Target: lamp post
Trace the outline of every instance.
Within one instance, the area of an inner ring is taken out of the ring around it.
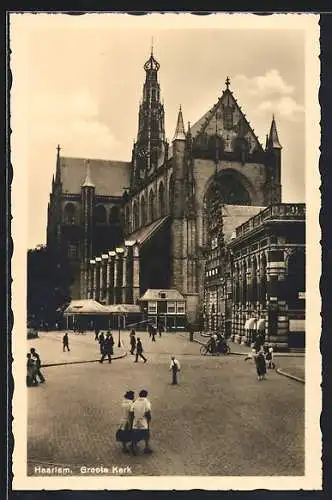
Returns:
[[[122,347],[121,346],[121,340],[120,325],[120,315],[118,315],[118,348]]]

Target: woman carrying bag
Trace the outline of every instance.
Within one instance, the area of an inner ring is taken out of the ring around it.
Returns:
[[[124,396],[124,399],[122,403],[122,416],[119,427],[116,433],[116,440],[122,443],[122,449],[124,453],[129,453],[129,449],[127,447],[127,443],[131,443],[132,439],[132,415],[131,410],[132,404],[134,400],[135,395],[133,391],[127,391]]]

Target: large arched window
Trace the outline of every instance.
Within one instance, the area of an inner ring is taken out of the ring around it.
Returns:
[[[139,206],[137,201],[135,199],[133,206],[133,231],[135,231],[139,226]]]
[[[162,217],[165,215],[165,190],[163,182],[161,182],[159,186],[158,194],[159,210],[159,216]]]
[[[105,207],[103,205],[99,205],[95,207],[94,214],[95,222],[98,224],[105,224],[107,220],[107,216]]]
[[[146,223],[146,204],[144,194],[141,198],[141,226],[144,226]]]
[[[149,222],[153,222],[155,218],[155,197],[153,189],[151,189],[149,195]]]
[[[74,204],[72,203],[68,203],[65,205],[64,212],[64,222],[67,224],[76,224],[76,209]]]
[[[119,207],[115,206],[112,206],[110,212],[110,222],[111,224],[118,223],[120,220],[120,214]]]
[[[169,182],[169,210],[171,214],[173,211],[174,204],[175,188],[174,174],[171,174],[171,176]]]

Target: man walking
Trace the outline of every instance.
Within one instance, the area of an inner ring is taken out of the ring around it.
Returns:
[[[156,335],[156,329],[153,324],[152,326],[151,324],[151,331],[152,341],[155,342],[157,341],[155,339]]]
[[[68,334],[67,331],[63,337],[63,351],[64,353],[66,348],[68,350],[66,351],[70,351],[69,345],[69,341]]]
[[[130,342],[131,348],[130,352],[133,356],[136,346],[136,340],[135,331],[133,328],[130,333]]]
[[[172,385],[177,385],[178,383],[177,375],[181,368],[180,365],[179,361],[173,356],[172,356],[169,370],[172,371]]]
[[[35,375],[39,377],[40,383],[46,382],[45,381],[45,379],[40,370],[41,364],[41,360],[39,355],[36,351],[35,348],[31,348],[30,351],[32,360],[35,362],[36,367],[36,371]]]
[[[159,336],[161,339],[163,328],[161,322],[159,322],[158,326],[158,330]]]
[[[102,349],[101,348],[102,355],[100,361],[101,364],[102,363],[107,355],[108,359],[109,363],[111,363],[111,355],[113,355],[113,346],[114,342],[113,337],[112,339],[110,335],[108,332],[105,339],[101,345]]]
[[[147,361],[147,360],[143,354],[143,347],[140,339],[138,336],[137,340],[136,349],[136,358],[134,362],[138,362],[138,357],[141,357],[144,361],[145,364]]]

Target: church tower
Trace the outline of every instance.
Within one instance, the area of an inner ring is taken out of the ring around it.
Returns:
[[[167,147],[165,139],[164,114],[164,107],[160,100],[160,86],[158,80],[158,73],[160,65],[154,57],[152,48],[150,57],[144,65],[146,76],[143,88],[143,97],[139,109],[138,132],[136,141],[133,147],[132,160],[133,168],[131,182],[131,188],[144,185],[147,180],[159,166],[163,164],[167,151]]]

